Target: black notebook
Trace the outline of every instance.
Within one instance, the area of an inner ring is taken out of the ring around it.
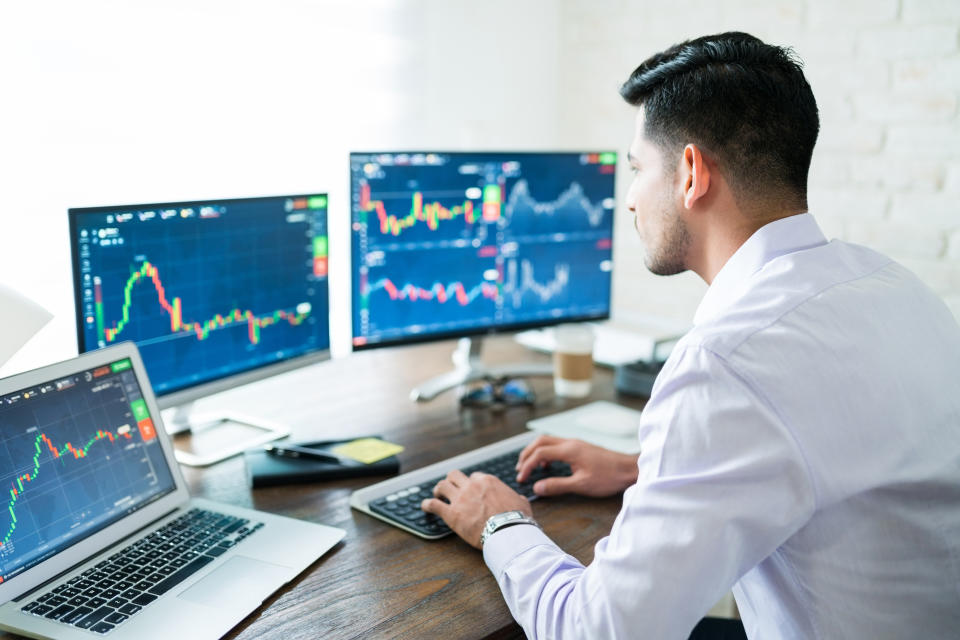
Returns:
[[[295,484],[373,475],[387,475],[399,473],[399,460],[395,455],[370,464],[366,464],[358,461],[346,460],[342,463],[334,463],[313,459],[281,457],[269,454],[261,448],[244,451],[244,455],[247,471],[248,485],[255,488],[288,484]],[[277,445],[292,444],[322,451],[357,439],[351,438],[344,440],[288,443],[284,442]]]

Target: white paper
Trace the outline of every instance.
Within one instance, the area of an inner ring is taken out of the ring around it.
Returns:
[[[52,318],[52,314],[42,307],[24,296],[1,284],[0,285],[0,367],[15,353]]]

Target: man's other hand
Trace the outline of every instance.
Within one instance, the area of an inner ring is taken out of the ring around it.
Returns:
[[[551,462],[558,461],[568,463],[572,470],[572,476],[547,478],[534,483],[534,492],[541,497],[571,493],[595,497],[604,497],[617,494],[636,482],[638,476],[637,455],[614,452],[579,440],[565,439],[545,435],[539,437],[527,446],[520,454],[517,466],[517,480],[524,483],[532,471]]]
[[[433,513],[442,518],[453,531],[468,543],[479,549],[481,533],[486,522],[492,515],[513,510],[520,511],[532,517],[529,501],[515,492],[495,476],[476,471],[468,477],[461,471],[454,470],[447,474],[446,478],[440,481],[433,490],[434,498],[424,500],[420,507],[426,512]],[[449,503],[445,502],[439,498],[445,498]]]

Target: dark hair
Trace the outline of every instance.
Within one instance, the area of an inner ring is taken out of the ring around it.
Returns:
[[[683,42],[651,57],[636,68],[619,91],[629,104],[644,107],[645,123],[644,135],[664,150],[676,150],[689,143],[700,145],[718,164],[738,200],[741,195],[757,198],[786,198],[805,208],[809,167],[819,128],[818,110],[812,91],[802,72],[802,64],[791,49],[769,45],[746,33],[728,32]]]

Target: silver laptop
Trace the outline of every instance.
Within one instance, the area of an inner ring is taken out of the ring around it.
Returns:
[[[0,380],[0,628],[37,638],[218,638],[230,630],[279,587],[291,580],[342,539],[345,531],[239,507],[190,498],[177,464],[138,351],[132,343],[125,343],[54,365]]]

